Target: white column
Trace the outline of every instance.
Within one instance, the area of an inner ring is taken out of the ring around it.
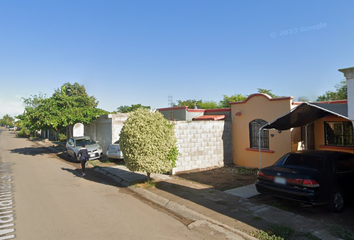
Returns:
[[[344,75],[347,81],[347,87],[348,113],[348,117],[353,123],[354,119],[354,67],[350,67],[352,68],[339,69],[338,71],[342,72]]]

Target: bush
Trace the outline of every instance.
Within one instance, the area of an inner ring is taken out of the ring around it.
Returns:
[[[137,171],[146,172],[148,176],[148,182],[150,179],[150,173],[165,173],[171,171],[176,164],[178,154],[178,150],[176,146],[176,140],[174,130],[174,125],[166,119],[158,112],[151,112],[146,109],[141,108],[133,112],[131,112],[120,133],[120,146],[124,156],[124,160],[128,169],[132,171]]]
[[[67,138],[66,134],[62,133],[59,133],[58,135],[58,139],[60,142],[64,142],[68,139]]]
[[[17,133],[17,137],[29,138],[27,137],[29,137],[31,133],[29,129],[23,128]]]

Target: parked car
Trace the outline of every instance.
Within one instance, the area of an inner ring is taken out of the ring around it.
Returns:
[[[98,159],[96,158],[101,158],[103,154],[101,146],[89,136],[83,136],[79,137],[74,137],[69,139],[66,144],[67,154],[79,161],[78,151],[81,149],[83,144],[85,144],[90,156],[89,160]]]
[[[349,153],[330,151],[303,151],[287,153],[271,166],[260,169],[258,173],[258,180],[256,183],[256,188],[259,193],[271,195],[278,197],[313,205],[318,205],[327,204],[330,210],[334,212],[339,212],[344,208],[344,203],[353,197],[354,187],[354,155]]]
[[[9,126],[8,129],[10,131],[16,131],[17,129],[17,127],[15,126]]]
[[[109,147],[106,153],[107,157],[114,159],[124,159],[122,151],[120,150],[119,141],[114,142],[113,144],[109,145]]]

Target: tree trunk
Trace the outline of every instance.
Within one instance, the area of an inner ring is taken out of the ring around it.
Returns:
[[[147,175],[147,181],[150,182],[151,181],[150,174],[152,174],[148,172]]]
[[[71,126],[72,125],[68,124],[69,136],[69,138],[72,138],[73,136]]]

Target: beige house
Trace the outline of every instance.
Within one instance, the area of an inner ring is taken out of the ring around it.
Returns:
[[[265,94],[259,93],[250,95],[245,101],[231,103],[232,133],[233,155],[233,162],[235,165],[258,168],[268,166],[272,164],[285,153],[294,150],[298,149],[299,145],[301,142],[301,128],[283,131],[271,130],[261,130],[261,142],[259,136],[259,129],[263,126],[287,112],[298,105],[299,103],[293,102],[293,97],[272,98]]]
[[[285,98],[271,98],[264,94],[253,94],[244,101],[231,103],[233,154],[233,161],[235,165],[260,168],[268,166],[272,164],[287,152],[292,151],[310,149],[316,150],[339,151],[354,153],[353,146],[353,127],[351,122],[348,117],[348,107],[347,100],[307,103],[293,102],[291,97]]]

